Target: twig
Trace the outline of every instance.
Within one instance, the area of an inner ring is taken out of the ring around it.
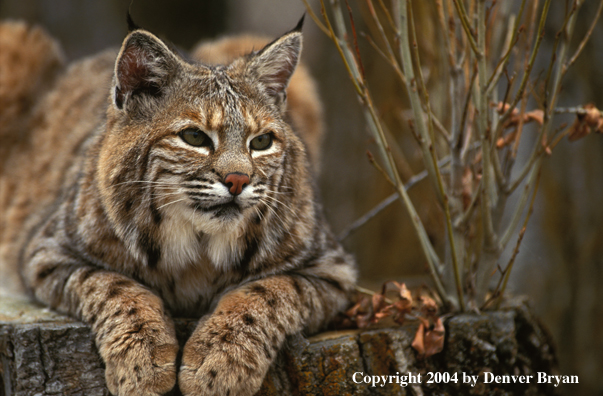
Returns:
[[[358,95],[361,97],[364,97],[363,89],[359,80],[359,73],[357,68],[352,69],[352,64],[355,68],[355,63],[350,63],[340,43],[339,39],[334,30],[327,15],[324,0],[321,0],[321,12],[326,24],[328,30],[328,34],[336,46],[341,58],[342,59]]]
[[[547,147],[552,151],[556,146],[563,138],[569,134],[572,129],[572,128],[571,124],[569,127],[565,128],[563,132],[559,133],[555,138],[550,144],[547,144]]]
[[[395,192],[378,204],[372,209],[364,215],[355,221],[341,232],[337,238],[340,241],[344,240],[378,214],[399,198],[399,194]],[[405,184],[404,188],[407,192],[418,183],[427,177],[428,173],[425,170],[410,178]],[[450,161],[450,157],[446,157],[440,161],[438,165],[442,167],[446,166]]]
[[[348,72],[363,106],[364,114],[370,129],[380,150],[389,174],[397,189],[403,203],[409,212],[412,223],[419,238],[436,289],[441,299],[450,307],[451,302],[447,297],[437,269],[439,265],[439,259],[414,206],[404,188],[397,170],[382,127],[369,92],[366,87],[365,82],[360,80],[361,76],[351,54],[351,50],[348,46],[342,47],[340,43],[340,37],[346,37],[345,28],[340,7],[335,5],[335,0],[331,2],[338,34],[336,34],[327,16],[324,0],[320,0],[322,14],[329,32],[329,36],[335,44]]]
[[[457,10],[457,12],[461,21],[462,26],[465,31],[467,38],[473,51],[477,55],[475,56],[479,57],[486,55],[482,53],[481,54],[475,41],[474,35],[470,27],[468,17],[464,7],[463,0],[452,0]]]
[[[445,15],[444,9],[444,5],[442,4],[442,0],[436,0],[436,5],[438,13],[438,19],[444,40],[445,47],[448,57],[449,65],[451,68],[455,66],[455,59],[453,51],[450,42],[450,38],[448,32],[448,28]]]
[[[512,35],[511,37],[507,36],[505,47],[507,47],[505,54],[499,61],[495,67],[493,72],[488,82],[488,87],[487,89],[488,95],[490,94],[498,82],[502,74],[502,72],[510,60],[510,56],[512,51],[519,39],[519,34],[520,30],[519,26],[523,13],[526,1],[527,0],[522,0],[521,6],[517,16],[513,22],[513,26],[511,31]]]
[[[399,79],[401,80],[403,84],[406,84],[406,80],[396,60],[392,58],[381,49],[375,42],[372,37],[364,33],[363,35],[376,52],[383,57],[386,62],[391,65]]]
[[[565,114],[570,113],[578,115],[586,115],[588,111],[584,108],[580,106],[576,107],[560,108],[556,108],[553,110],[554,114]],[[603,111],[600,111],[600,112],[603,117]]]
[[[409,40],[409,31],[414,35],[414,24],[411,3],[407,0],[399,0],[398,19],[400,35],[400,55],[404,72],[407,77],[407,90],[411,100],[411,104],[418,130],[425,143],[423,149],[427,148],[428,152],[423,158],[431,177],[435,179],[438,195],[444,208],[446,223],[448,231],[450,246],[459,306],[461,311],[465,311],[465,305],[456,248],[453,238],[452,221],[448,199],[438,165],[434,147],[434,137],[428,93],[425,88],[418,56],[418,51],[414,53],[418,66],[417,77],[419,88],[423,94],[425,107],[427,108],[428,122],[426,126],[424,122],[420,96],[412,87],[412,83],[415,79]]]
[[[482,149],[482,190],[481,197],[482,219],[486,247],[491,249],[495,247],[496,241],[496,237],[492,220],[492,206],[494,197],[491,196],[492,187],[490,173],[492,165],[490,148],[492,140],[488,125],[487,80],[486,56],[482,56],[477,58],[478,68],[478,90],[479,94],[476,98],[476,106],[478,113],[478,124]],[[478,52],[485,55],[486,47],[486,36],[485,0],[478,0]]]
[[[554,113],[557,100],[561,87],[561,82],[564,74],[563,68],[575,24],[577,10],[580,4],[574,2],[572,9],[565,20],[562,28],[563,36],[558,34],[554,47],[554,51],[552,57],[559,59],[559,63],[555,73],[552,90],[552,97],[550,101],[550,105],[545,107],[545,115],[544,120],[536,145],[528,162],[519,173],[515,181],[512,182],[505,192],[507,195],[512,193],[520,184],[530,171],[532,166],[539,167],[540,159],[545,150],[542,150],[541,143],[543,139],[548,136],[548,129],[550,128],[552,115]],[[557,55],[557,41],[560,37],[564,37],[559,55]],[[548,82],[552,66],[551,63],[546,81]],[[507,113],[512,112],[510,108]]]
[[[573,65],[583,50],[586,44],[589,40],[600,17],[603,9],[603,0],[599,4],[599,6],[596,12],[592,23],[583,39],[580,43],[574,55],[570,59],[563,67],[563,74],[565,74],[569,68]]]
[[[520,121],[515,133],[515,141],[512,149],[506,152],[504,170],[506,179],[504,183],[507,183],[513,169],[516,159],[516,155],[522,132],[523,132],[523,115],[525,111],[528,96],[527,91],[525,88],[521,95],[522,106],[519,118]],[[539,1],[537,0],[532,2],[532,7],[529,14],[529,22],[527,32],[527,39],[525,44],[524,61],[523,69],[525,70],[529,65],[530,57],[530,38],[534,37],[535,26]],[[502,129],[497,127],[497,131],[498,133],[495,139],[499,138],[498,134],[502,135]],[[505,98],[502,103],[507,103],[507,94],[510,92],[506,92]],[[502,190],[506,189],[506,186],[501,186]],[[518,64],[521,60],[521,57],[518,57]]]
[[[312,19],[321,30],[328,36],[330,36],[330,32],[328,28],[323,24],[315,13],[310,5],[307,0],[302,0],[308,13]]]
[[[340,233],[337,237],[337,241],[342,241],[349,237],[353,233],[386,208],[391,204],[399,199],[399,194],[396,192],[386,198],[378,204],[372,209],[360,218],[355,221],[349,226]]]
[[[358,285],[355,285],[355,287],[356,291],[362,294],[373,296],[378,293],[373,291],[362,287]],[[384,296],[384,300],[382,300],[388,304],[393,304],[393,301],[388,298]]]
[[[539,23],[538,33],[535,45],[533,49],[527,66],[524,73],[515,97],[511,103],[508,111],[503,114],[499,121],[499,130],[505,122],[511,115],[513,110],[517,105],[522,96],[529,79],[530,74],[535,62],[536,56],[538,52],[544,36],[545,23],[548,15],[548,11],[552,0],[546,0],[544,5]],[[497,131],[496,136],[499,131]]]
[[[519,121],[516,130],[515,137],[515,141],[512,148],[511,153],[511,157],[513,160],[516,158],[517,152],[519,148],[519,145],[523,131],[524,123],[524,117],[526,110],[527,106],[527,102],[528,96],[527,91],[525,91],[521,101],[521,106],[519,114]]]
[[[505,270],[503,283],[501,288],[499,292],[498,291],[499,297],[497,304],[497,310],[499,307],[503,296],[506,289],[511,272],[517,256],[519,252],[519,248],[522,242],[528,223],[533,212],[535,199],[539,187],[540,177],[540,170],[538,170],[528,212],[524,221],[523,226],[518,236],[518,239],[511,258]]]
[[[370,14],[380,34],[381,38],[384,43],[387,50],[387,53],[390,57],[390,62],[397,64],[394,54],[394,52],[391,46],[384,29],[382,24],[378,17],[374,8],[371,0],[366,0],[366,3],[369,10],[369,14]]]
[[[443,203],[443,191],[437,186],[437,170],[434,166],[437,159],[433,158],[429,148],[432,144],[432,139],[425,121],[425,117],[421,100],[418,94],[416,85],[417,81],[414,71],[409,41],[409,24],[406,0],[394,0],[394,12],[400,33],[399,42],[399,50],[402,66],[402,70],[406,78],[406,88],[410,101],[417,133],[421,137],[420,146],[423,156],[425,165],[435,189],[438,200]]]
[[[480,196],[481,186],[481,179],[477,187],[473,193],[470,204],[462,215],[455,223],[455,227],[459,227],[464,224],[466,224],[473,214],[475,208],[477,203]]]
[[[392,30],[398,35],[399,33],[390,12],[389,11],[382,0],[378,0],[381,8],[384,14],[385,14],[389,24]]]
[[[344,0],[347,8],[353,36],[353,40],[354,48],[356,55],[356,62],[360,70],[360,74],[362,78],[362,81],[365,81],[365,70],[362,61],[358,44],[356,28],[351,8],[349,4],[348,0]]]
[[[538,167],[536,163],[530,167],[530,175],[523,188],[523,191],[516,204],[514,213],[511,215],[511,219],[506,229],[502,234],[500,240],[501,248],[504,249],[509,241],[510,241],[521,218],[521,215],[526,204],[530,189],[530,187],[534,181],[536,176],[539,172],[539,160],[543,157],[538,157]]]
[[[436,116],[432,112],[432,120],[433,124],[436,128],[436,129],[442,136],[446,141],[450,141],[451,137],[450,133]]]
[[[325,0],[320,0],[321,4],[321,12],[329,31],[329,36],[335,44],[340,56],[343,61],[349,76],[357,92],[359,98],[363,107],[365,118],[379,148],[382,158],[386,159],[385,164],[390,179],[395,179],[394,175],[396,171],[394,162],[386,160],[391,153],[387,141],[381,128],[381,125],[373,106],[371,97],[367,89],[364,81],[351,50],[348,46],[341,46],[340,42],[346,42],[337,35],[339,34],[342,38],[347,36],[341,10],[337,5],[331,6],[335,16],[335,21],[337,25],[338,34],[336,34],[331,24],[326,11]]]
[[[392,181],[388,175],[386,171],[384,171],[382,167],[378,164],[374,158],[374,157],[370,151],[367,151],[367,156],[370,163],[381,173],[388,183],[390,183],[394,188],[396,187],[395,182]]]
[[[486,0],[478,0],[477,19],[477,27],[478,53],[476,53],[478,76],[478,85],[475,91],[475,105],[477,112],[477,127],[482,148],[482,175],[480,189],[480,204],[483,239],[482,246],[483,251],[477,268],[475,289],[478,300],[484,298],[487,290],[493,265],[495,265],[500,251],[493,218],[494,203],[497,198],[491,175],[493,165],[492,160],[492,132],[488,126],[487,72],[486,45]]]

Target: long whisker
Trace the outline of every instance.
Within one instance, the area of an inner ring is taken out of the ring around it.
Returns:
[[[160,206],[156,209],[160,209],[166,206],[171,205],[175,203],[180,202],[186,200],[186,198],[181,198],[183,199],[176,200]]]
[[[262,216],[261,212],[257,206],[254,206],[254,208],[261,222],[263,220],[263,216]]]
[[[292,191],[284,192],[282,192],[270,190],[269,189],[270,193],[284,195],[288,195],[292,194]]]
[[[263,197],[266,198],[273,200],[272,201],[277,203],[284,207],[285,209],[289,210],[294,217],[299,220],[299,214],[292,208],[288,205],[272,196],[267,195]]]
[[[113,185],[117,186],[125,184],[143,183],[150,184],[154,184],[168,186],[179,186],[182,184],[178,182],[171,182],[159,181],[161,182],[155,181],[126,181],[119,183]]]
[[[177,191],[167,192],[166,192],[161,191],[157,192],[150,194],[153,197],[166,197],[168,196],[179,195],[183,193],[181,191]]]
[[[271,183],[265,183],[265,185],[272,187],[277,187],[275,188],[290,190],[294,190],[294,188],[292,187],[284,186]]]
[[[262,170],[258,168],[257,171],[262,174],[263,177],[266,178],[267,178],[266,173]]]
[[[278,223],[280,230],[287,233],[290,235],[293,235],[288,228],[284,226],[284,220],[278,214],[274,207],[271,205],[269,201],[266,201],[262,199],[259,201],[266,205],[267,208],[280,220],[280,224]]]
[[[284,221],[281,217],[277,212],[275,208],[271,205],[269,201],[264,200],[265,197],[264,196],[261,200],[260,198],[260,202],[264,203],[271,212],[280,220],[281,224],[285,223],[284,222]]]

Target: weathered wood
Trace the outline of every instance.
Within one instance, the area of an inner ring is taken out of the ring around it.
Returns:
[[[519,374],[532,375],[539,371],[556,375],[556,363],[552,345],[545,331],[534,318],[524,301],[506,310],[478,315],[467,314],[455,316],[446,321],[447,338],[444,351],[428,359],[418,359],[410,346],[416,327],[388,328],[363,331],[330,332],[306,339],[301,336],[291,337],[267,376],[259,395],[411,395],[438,394],[442,395],[475,394],[513,395],[518,394],[556,394],[558,388],[543,384],[483,384],[483,376],[475,387],[459,382],[427,384],[427,372],[459,373],[459,380],[462,374],[475,375],[488,371],[496,375]],[[27,301],[1,297],[0,302],[0,349],[2,380],[0,394],[24,396],[65,395],[109,395],[104,383],[104,367],[95,347],[89,328],[83,324]],[[384,386],[367,384],[362,381],[366,375],[400,375],[421,374],[421,383],[403,386],[395,382]],[[177,332],[182,345],[195,327],[193,320],[176,319]],[[180,395],[176,388],[171,395]]]

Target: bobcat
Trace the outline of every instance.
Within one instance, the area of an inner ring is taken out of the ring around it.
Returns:
[[[256,393],[287,335],[316,332],[347,305],[356,277],[355,264],[331,234],[322,217],[311,176],[317,166],[320,135],[320,109],[311,80],[302,66],[294,76],[302,45],[301,23],[294,29],[262,48],[255,37],[232,38],[199,46],[189,61],[148,31],[132,26],[118,53],[110,50],[63,68],[56,44],[39,30],[16,22],[0,25],[0,137],[2,141],[0,164],[0,261],[4,282],[21,285],[33,298],[61,312],[73,315],[91,326],[99,352],[106,366],[106,384],[115,395],[162,395],[177,385],[184,395],[250,395]],[[199,316],[198,326],[183,347],[181,367],[176,367],[178,348],[171,316]],[[253,47],[262,49],[240,57],[235,54]]]

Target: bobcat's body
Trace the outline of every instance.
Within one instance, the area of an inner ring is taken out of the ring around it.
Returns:
[[[75,316],[92,325],[99,351],[106,364],[107,385],[114,395],[159,395],[173,388],[178,374],[178,385],[185,395],[247,395],[256,392],[286,336],[301,331],[315,332],[344,307],[356,276],[352,261],[330,235],[314,198],[307,153],[316,164],[320,135],[319,108],[311,81],[303,69],[289,81],[301,49],[301,33],[293,30],[253,55],[236,58],[241,49],[259,49],[258,40],[247,37],[202,45],[193,56],[204,63],[188,63],[149,32],[138,29],[128,35],[120,52],[109,51],[71,65],[53,84],[31,84],[0,92],[0,103],[26,103],[12,113],[0,112],[0,188],[0,262],[5,285],[22,285],[32,296],[55,309]],[[0,67],[5,69],[0,81],[7,88],[14,72],[30,66],[31,75],[23,78],[38,79],[61,62],[51,42],[35,30],[11,23],[0,26],[14,40],[0,43]],[[176,366],[177,344],[170,316],[179,315],[203,317],[184,348],[181,368]],[[32,40],[51,50],[37,57],[29,53]],[[223,61],[227,66],[208,66]]]

